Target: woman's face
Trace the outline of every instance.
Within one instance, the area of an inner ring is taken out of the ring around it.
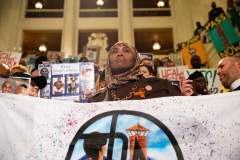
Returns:
[[[196,91],[200,93],[204,91],[205,88],[206,90],[206,85],[207,85],[206,81],[204,77],[198,77],[200,78],[196,78],[194,81],[195,83]]]
[[[123,73],[129,70],[134,67],[135,62],[135,58],[131,50],[128,46],[122,45],[116,45],[116,46],[110,49],[109,61],[111,70],[113,75],[114,75],[118,74]]]
[[[145,66],[140,67],[140,71],[139,69],[140,74],[144,75],[142,76],[146,78],[147,77],[151,76],[149,71],[148,70]]]

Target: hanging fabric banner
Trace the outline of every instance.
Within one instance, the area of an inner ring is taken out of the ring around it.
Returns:
[[[201,60],[202,68],[208,68],[207,60],[207,56],[205,51],[203,47],[203,45],[200,39],[200,36],[198,35],[196,35],[188,41],[182,43],[182,51],[181,49],[183,59],[186,66],[187,64],[190,70],[192,67],[191,62],[191,58],[193,55],[197,55],[199,56]]]
[[[228,159],[235,160],[239,160],[240,156],[240,139],[239,135],[240,131],[240,102],[239,97],[240,92],[225,93],[205,96],[190,97],[169,97],[144,100],[121,101],[84,104],[69,102],[65,102],[11,94],[6,94],[0,93],[0,160],[47,159],[85,160],[94,157],[99,157],[104,159],[119,160],[145,159],[152,160],[175,160],[206,159],[223,160]]]
[[[223,13],[218,17],[216,17],[214,21],[212,21],[208,22],[205,26],[205,28],[209,35],[211,39],[211,40],[220,56],[222,58],[233,55],[239,52],[240,52],[240,42],[239,44],[240,38],[234,28],[229,21],[224,13]]]

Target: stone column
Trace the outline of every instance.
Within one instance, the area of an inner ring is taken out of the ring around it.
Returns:
[[[132,4],[131,6],[132,0],[119,0],[118,6],[119,10],[119,26],[120,24],[119,31],[119,40],[122,41],[126,42],[131,45],[135,45],[134,44],[133,38],[134,34],[132,26],[132,8],[131,10]]]
[[[76,10],[76,1],[74,0],[65,0],[64,9],[64,21],[62,33],[62,39],[61,48],[61,52],[65,52],[65,58],[67,58],[71,55],[76,55],[78,54],[74,52],[75,42],[76,37],[77,39],[77,35],[75,35],[76,23],[76,15],[77,17]]]

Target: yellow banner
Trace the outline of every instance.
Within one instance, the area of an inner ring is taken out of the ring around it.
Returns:
[[[192,68],[191,61],[191,57],[194,55],[198,55],[200,57],[201,61],[201,63],[202,65],[207,63],[207,58],[206,53],[203,47],[203,45],[201,41],[202,40],[200,40],[196,41],[196,42],[189,45],[183,49],[181,50],[183,59],[184,61],[184,63],[186,66],[187,64],[190,70]]]

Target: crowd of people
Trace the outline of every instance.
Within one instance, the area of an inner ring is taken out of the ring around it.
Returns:
[[[124,42],[118,42],[110,48],[107,61],[104,70],[100,72],[100,68],[96,63],[94,67],[95,89],[96,93],[89,98],[89,102],[97,102],[106,101],[125,100],[142,99],[169,96],[191,96],[208,95],[207,82],[201,72],[197,71],[193,73],[183,81],[181,90],[169,81],[165,79],[158,78],[158,67],[176,67],[176,63],[168,57],[165,57],[161,59],[155,58],[153,61],[146,57],[140,59],[138,51],[133,47]],[[6,78],[11,77],[30,78],[31,82],[27,93],[26,91],[27,86],[23,84],[19,86],[17,86],[16,93],[37,97],[39,96],[39,89],[42,89],[46,86],[50,79],[49,75],[49,71],[47,68],[43,68],[38,72],[38,65],[43,63],[43,61],[47,61],[47,56],[41,56],[35,60],[35,68],[30,71],[26,68],[26,62],[21,59],[19,64],[10,68],[4,64],[0,64],[0,73],[1,77]],[[236,56],[222,58],[217,67],[217,73],[223,86],[231,91],[240,90],[240,57]],[[208,15],[209,21],[213,21],[225,11],[220,7],[216,7],[216,2],[211,3],[212,8]],[[228,0],[227,3],[228,7],[227,11],[232,17],[232,23],[238,27],[240,21],[236,21],[239,17],[236,18],[235,11],[233,14],[233,10],[235,6],[233,0]],[[191,55],[191,64],[193,69],[200,69],[207,64],[202,64],[200,58],[197,54]],[[77,93],[77,88],[79,88],[76,77],[70,77],[71,85],[70,83],[67,88],[67,93]],[[63,87],[61,78],[59,77],[53,85],[54,89],[54,94],[59,94],[63,92]],[[2,93],[12,93],[12,86],[11,82],[7,80],[2,85],[0,89]],[[204,28],[200,22],[196,22],[197,27],[193,35],[200,35]],[[81,57],[79,62],[88,62],[87,57]],[[73,57],[68,63],[76,63],[77,61]],[[178,51],[182,46],[178,43]],[[63,63],[62,62],[59,56],[58,59],[59,63]],[[202,42],[206,43],[206,36]]]
[[[208,93],[206,87],[207,83],[201,72],[196,71],[183,81],[181,90],[176,86],[171,84],[171,82],[165,79],[158,78],[156,75],[156,68],[160,66],[167,67],[173,62],[167,57],[160,59],[154,59],[154,66],[149,58],[140,59],[138,51],[133,47],[124,42],[118,42],[110,48],[107,62],[106,63],[104,71],[101,72],[99,67],[96,64],[94,68],[95,72],[94,74],[96,87],[96,93],[89,98],[89,102],[97,102],[108,101],[123,100],[144,99],[171,96],[188,96],[207,95]],[[29,72],[26,67],[20,64],[14,66],[10,69],[5,64],[0,64],[0,71],[1,77],[26,77],[31,79],[30,91],[26,95],[38,97],[38,91],[46,86],[47,82],[48,70],[41,70],[39,74],[37,68]],[[217,73],[224,87],[233,91],[240,89],[240,57],[236,56],[222,58],[217,67]],[[2,84],[1,89],[2,93],[11,93],[11,83],[7,81]],[[194,69],[200,67],[201,63],[199,63],[200,59],[194,54],[191,61]],[[55,91],[56,94],[62,92],[61,79],[54,83]],[[76,85],[68,86],[68,92],[77,92],[73,89],[79,84],[73,83]],[[88,61],[86,57],[82,57],[80,61],[84,60],[84,63]],[[71,81],[75,81],[75,77],[72,77]],[[22,89],[26,88],[23,84]]]

